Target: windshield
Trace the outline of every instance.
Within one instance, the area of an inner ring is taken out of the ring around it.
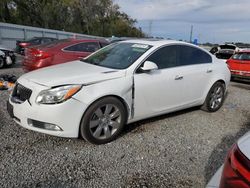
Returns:
[[[108,46],[100,50],[94,54],[82,60],[83,61],[88,63],[97,65],[114,69],[124,69],[130,66],[131,65],[141,56],[149,49],[153,46],[144,44],[130,43],[116,43]]]
[[[234,55],[233,55],[232,59],[237,60],[248,60],[249,62],[250,58],[250,53],[238,53]]]

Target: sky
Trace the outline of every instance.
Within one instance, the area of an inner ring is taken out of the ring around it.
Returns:
[[[156,37],[161,37],[179,40],[188,40],[189,42],[191,27],[193,24],[193,35],[192,39],[197,39],[199,43],[211,42],[213,43],[236,42],[243,42],[250,43],[250,0],[114,0],[114,2],[120,6],[120,10],[126,13],[132,18],[137,20],[136,26],[141,28],[147,34]]]

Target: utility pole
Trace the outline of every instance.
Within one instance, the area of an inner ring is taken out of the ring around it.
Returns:
[[[149,21],[149,31],[148,34],[150,38],[152,35],[152,22],[154,21],[150,20]]]
[[[190,43],[192,43],[192,39],[193,31],[193,25],[191,25],[190,38]]]

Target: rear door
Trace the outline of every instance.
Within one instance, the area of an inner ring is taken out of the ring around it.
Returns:
[[[211,81],[214,74],[214,66],[212,62],[212,58],[211,55],[204,51],[200,49],[193,46],[183,45],[179,45],[179,62],[180,70],[179,68],[180,73],[179,74],[184,77],[183,78],[182,95],[183,105],[190,105],[200,101],[204,95],[204,93],[208,85]]]

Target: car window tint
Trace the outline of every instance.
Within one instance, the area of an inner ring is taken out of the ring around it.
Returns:
[[[43,38],[45,39],[42,39],[42,44],[51,42],[51,39],[47,38]]]
[[[35,45],[36,44],[41,44],[40,39],[33,39],[29,41],[31,42],[31,43]]]
[[[249,61],[250,59],[250,53],[238,53],[234,55],[233,54],[232,59],[239,60],[244,60]]]
[[[189,46],[181,45],[180,46],[180,51],[179,62],[180,66],[187,65],[198,64],[211,63],[212,61],[212,57],[207,53],[197,48]]]
[[[152,54],[147,60],[147,61],[151,61],[157,64],[158,68],[161,69],[167,68],[174,67],[178,66],[177,57],[178,46],[176,45],[171,45],[173,46],[168,46],[161,48]]]
[[[98,44],[99,43],[93,42],[88,42],[84,43],[79,43],[75,45],[70,46],[64,49],[64,50],[68,51],[83,52],[93,52],[99,49],[100,48]]]

